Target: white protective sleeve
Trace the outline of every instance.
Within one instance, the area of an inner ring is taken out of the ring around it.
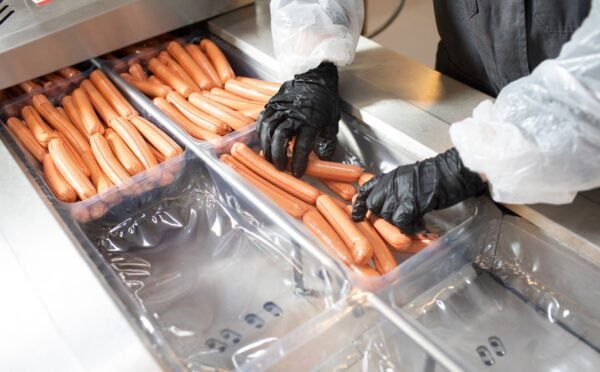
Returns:
[[[499,202],[518,204],[547,203],[556,204],[571,203],[577,192],[600,186],[600,0],[594,0],[590,14],[568,43],[564,45],[559,56],[555,59],[544,61],[531,74],[508,85],[502,90],[494,103],[487,101],[481,103],[473,112],[472,117],[451,126],[450,133],[452,141],[458,150],[465,165],[472,170],[486,176],[489,181],[493,199]]]
[[[351,63],[354,58],[355,51],[362,28],[364,15],[363,0],[272,0],[270,4],[272,37],[275,55],[280,65],[284,80],[292,79],[293,75],[305,72],[316,67],[323,61],[333,62],[338,66],[345,66]]]

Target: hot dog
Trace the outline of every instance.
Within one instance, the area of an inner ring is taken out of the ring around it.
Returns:
[[[167,46],[167,51],[181,66],[201,89],[211,89],[214,85],[211,80],[203,70],[177,41],[172,41]]]
[[[255,101],[239,96],[221,88],[216,87],[212,89],[211,88],[210,93],[211,93],[218,96],[236,100],[245,102],[257,105],[263,105],[264,107],[264,102]]]
[[[105,133],[105,137],[109,145],[112,152],[121,164],[131,176],[141,173],[144,169],[144,167],[122,139],[113,129],[109,128]]]
[[[220,49],[215,43],[208,39],[203,39],[200,43],[201,50],[205,52],[216,70],[219,77],[223,83],[236,77],[227,59]]]
[[[276,186],[310,204],[314,205],[321,192],[313,186],[286,173],[278,170],[270,163],[256,154],[252,149],[242,143],[238,142],[233,145],[231,149],[231,154],[244,165],[260,176]]]
[[[318,210],[313,208],[305,213],[302,219],[304,224],[315,238],[319,241],[328,252],[342,260],[347,266],[354,266],[354,260],[345,243]]]
[[[342,239],[351,252],[355,262],[359,265],[366,265],[373,255],[373,248],[369,241],[359,230],[343,208],[336,203],[330,195],[322,195],[318,197],[316,204],[318,210],[332,226]]]
[[[185,81],[191,88],[192,86],[194,91],[199,91],[199,88],[192,78],[179,63],[178,63],[166,52],[164,51],[159,54],[159,60],[173,72]]]
[[[250,119],[233,110],[232,110],[197,93],[193,93],[189,96],[188,100],[192,105],[226,123],[227,125],[236,130],[240,129],[252,123]]]
[[[30,154],[34,156],[39,162],[42,162],[47,151],[35,138],[31,131],[27,128],[25,124],[17,118],[12,117],[7,120],[7,124],[9,129],[13,135],[17,137]]]
[[[367,182],[371,180],[371,179],[375,177],[375,175],[371,173],[367,173],[365,172],[359,177],[358,184],[361,187]]]
[[[187,97],[196,90],[196,88],[187,83],[187,82],[172,71],[157,58],[154,58],[149,61],[148,68],[162,81],[169,85],[183,97]]]
[[[88,137],[96,133],[104,134],[104,127],[100,121],[85,90],[81,88],[73,90],[72,96],[75,104],[79,111],[80,118],[84,129]]]
[[[230,108],[230,109],[237,110],[241,112],[241,110],[250,109],[258,109],[262,110],[264,107],[258,104],[240,100],[230,98],[217,95],[206,91],[201,94],[207,98],[215,102],[217,102]]]
[[[168,85],[167,83],[161,80],[156,76],[155,75],[151,75],[148,77],[148,81],[156,84],[165,85],[169,86]]]
[[[56,168],[51,156],[48,154],[46,154],[43,160],[43,169],[45,178],[48,185],[51,190],[58,200],[65,202],[73,202],[77,200],[77,194],[75,190],[69,185]]]
[[[146,170],[158,164],[156,158],[152,152],[149,145],[146,142],[142,136],[137,130],[127,119],[121,118],[114,118],[108,125],[120,136],[144,166]]]
[[[192,136],[197,139],[204,140],[209,140],[213,139],[220,138],[220,136],[212,132],[208,131],[197,125],[188,119],[164,98],[157,97],[153,100],[154,104],[170,118],[180,127]]]
[[[59,172],[63,177],[75,190],[80,199],[84,200],[93,196],[96,194],[96,190],[88,178],[78,168],[75,160],[70,155],[70,153],[62,139],[58,138],[50,141],[48,145],[49,152],[55,165]]]
[[[89,150],[89,145],[86,139],[70,121],[63,116],[50,102],[44,95],[35,95],[32,99],[33,104],[38,113],[55,129],[63,134],[79,154]]]
[[[130,121],[135,127],[149,143],[168,159],[169,159],[183,153],[182,148],[171,138],[153,124],[144,118],[139,116],[134,116]]]
[[[62,105],[65,111],[67,116],[69,119],[79,131],[82,134],[89,140],[90,135],[86,131],[83,124],[79,110],[74,100],[71,96],[65,96],[62,100]]]
[[[164,155],[157,150],[157,149],[152,146],[150,146],[150,148],[152,152],[155,156],[157,160],[159,163],[163,163],[166,159]]]
[[[63,134],[59,132],[56,132],[57,137],[63,140],[64,144],[78,168],[86,177],[91,177],[91,172],[89,168],[75,149],[69,142]]]
[[[120,116],[127,118],[138,114],[138,113],[119,91],[106,76],[101,70],[95,70],[90,75],[90,79],[98,90]],[[83,106],[79,108],[83,111]]]
[[[53,138],[56,138],[56,134],[54,132],[42,119],[34,108],[30,106],[26,106],[21,110],[21,114],[25,122],[35,138],[42,146],[47,147],[48,142]]]
[[[165,97],[172,90],[169,86],[162,84],[157,84],[147,80],[142,81],[138,80],[134,80],[127,78],[125,78],[126,81],[135,87],[143,93],[152,98],[159,97]]]
[[[57,71],[61,76],[67,79],[70,79],[78,76],[81,75],[81,72],[75,68],[71,67],[64,67],[66,68],[62,68]]]
[[[218,134],[223,134],[229,131],[228,125],[213,116],[207,114],[190,103],[177,92],[171,92],[166,97],[167,101],[177,108],[183,115],[197,125],[200,126],[208,131]]]
[[[382,218],[376,216],[368,211],[367,216],[369,220],[373,226],[381,236],[392,248],[396,250],[401,251],[408,249],[412,244],[412,239],[407,235],[401,232],[400,229]]]
[[[129,174],[111,151],[108,141],[100,134],[96,132],[90,139],[90,141],[92,152],[100,167],[113,184],[120,185],[131,177]]]
[[[247,99],[264,103],[268,102],[271,96],[258,91],[253,87],[247,84],[241,82],[234,79],[232,79],[225,82],[225,90],[242,97]]]
[[[324,179],[334,181],[351,183],[356,182],[363,173],[364,170],[359,166],[315,159],[309,159],[307,168],[305,174],[311,176],[321,179]]]
[[[129,68],[129,72],[133,78],[138,80],[140,81],[144,81],[148,78],[144,70],[140,64],[138,63],[133,63]]]
[[[84,80],[81,84],[81,86],[86,92],[95,109],[102,118],[105,124],[111,123],[109,122],[118,117],[117,113],[96,88],[89,80]]]
[[[43,78],[47,81],[51,82],[58,85],[62,85],[64,83],[65,79],[61,76],[55,73],[51,73],[50,74],[46,74]]]
[[[193,44],[188,44],[185,48],[192,58],[209,78],[215,87],[223,87],[223,83],[214,67],[207,56],[202,51],[197,45]]]
[[[327,188],[333,192],[338,196],[343,199],[347,201],[351,201],[353,197],[356,193],[356,189],[353,184],[341,182],[326,180],[320,180]]]
[[[252,86],[259,91],[269,96],[272,96],[278,92],[281,86],[281,84],[261,80],[253,78],[239,76],[235,79],[248,85]]]
[[[254,108],[244,109],[238,111],[245,116],[254,120],[257,120],[264,108],[263,106],[255,106]]]
[[[41,89],[41,86],[38,84],[30,80],[28,80],[18,84],[19,88],[20,88],[26,93],[30,93],[36,90]]]

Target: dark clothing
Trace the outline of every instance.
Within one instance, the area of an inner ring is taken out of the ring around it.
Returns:
[[[572,33],[578,28],[589,13],[592,0],[434,0],[436,21],[441,40],[438,46],[436,66],[436,70],[495,97],[505,85],[519,78],[530,74],[533,69],[544,60],[557,57],[563,44],[570,40]]]

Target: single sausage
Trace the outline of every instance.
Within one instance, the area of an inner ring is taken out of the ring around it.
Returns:
[[[253,108],[239,110],[240,113],[247,117],[252,119],[253,121],[257,120],[264,108],[263,106],[258,106],[258,105]]]
[[[197,93],[193,93],[189,96],[188,101],[199,109],[209,114],[226,123],[230,127],[235,130],[243,128],[252,123],[252,120],[229,108],[205,97]]]
[[[63,134],[79,154],[86,151],[89,151],[89,145],[87,140],[72,123],[59,112],[44,95],[35,95],[32,99],[33,104],[38,113],[55,129]]]
[[[337,162],[325,161],[317,159],[309,159],[307,168],[305,174],[311,176],[321,179],[325,179],[333,181],[352,183],[357,181],[364,171],[361,167],[354,165],[339,163]]]
[[[64,96],[61,102],[64,109],[69,119],[79,131],[82,134],[89,140],[90,135],[88,134],[83,125],[83,123],[79,109],[74,99],[70,96]]]
[[[383,240],[368,220],[365,220],[360,222],[356,223],[360,232],[366,237],[373,247],[373,257],[377,268],[380,273],[383,274],[390,272],[398,265],[394,257]],[[352,206],[348,205],[346,209],[348,216],[351,216]]]
[[[209,92],[215,95],[240,101],[251,103],[256,105],[260,105],[264,106],[265,102],[254,101],[232,93],[228,91],[221,88],[216,87],[212,89]]]
[[[58,85],[63,85],[65,80],[63,77],[55,73],[50,73],[43,76],[43,78],[47,81],[51,82]]]
[[[378,217],[369,211],[367,214],[367,217],[373,226],[385,241],[395,250],[399,251],[403,251],[407,249],[412,245],[412,241],[411,237],[403,233],[399,228],[382,218]]]
[[[205,91],[201,94],[207,98],[215,102],[217,102],[230,108],[231,109],[241,111],[241,110],[258,108],[262,110],[264,106],[246,101],[234,99],[227,97],[220,96],[207,91]]]
[[[196,63],[203,71],[208,77],[211,81],[213,86],[218,87],[223,87],[223,83],[214,67],[207,56],[202,51],[197,45],[193,44],[188,44],[185,48],[189,54]]]
[[[20,88],[26,93],[30,93],[37,90],[42,88],[40,85],[30,80],[28,80],[18,84],[19,88]]]
[[[281,86],[281,84],[270,82],[248,77],[243,77],[239,76],[235,79],[241,82],[253,87],[257,90],[269,96],[272,96],[278,92]]]
[[[114,118],[109,124],[110,127],[115,130],[144,166],[147,169],[149,169],[158,164],[158,163],[148,144],[137,130],[127,119],[121,118]]]
[[[96,88],[89,80],[84,80],[81,84],[81,86],[86,92],[95,109],[102,118],[105,124],[109,124],[113,119],[118,117],[117,113],[108,102]]]
[[[330,195],[322,195],[317,198],[316,206],[321,213],[343,240],[351,252],[355,262],[359,265],[366,265],[373,255],[373,248],[368,239],[362,234],[343,208],[336,203]]]
[[[168,83],[161,80],[156,76],[155,75],[151,75],[148,77],[148,81],[153,83],[158,84],[167,85],[168,87]]]
[[[159,97],[165,97],[172,90],[169,86],[162,84],[157,84],[152,82],[148,80],[133,80],[125,77],[125,80],[146,95],[152,98]]]
[[[144,81],[148,78],[142,66],[138,63],[133,63],[129,68],[129,72],[133,78],[134,78],[140,81]]]
[[[223,83],[231,79],[235,78],[235,74],[229,63],[227,59],[221,50],[214,42],[209,39],[203,39],[200,43],[201,50],[205,52],[216,70],[219,77]]]
[[[14,136],[19,139],[19,140],[31,155],[33,155],[39,162],[43,162],[44,157],[47,152],[45,148],[37,141],[32,133],[21,120],[12,117],[7,120],[7,124],[9,129]]]
[[[149,61],[148,68],[162,81],[169,85],[183,97],[187,97],[196,90],[196,88],[187,83],[187,82],[172,71],[164,64],[157,58],[154,58]]]
[[[75,162],[80,171],[88,178],[91,176],[91,172],[89,168],[75,149],[69,142],[65,136],[61,132],[56,132],[57,138],[63,139],[64,143],[72,158]]]
[[[229,166],[256,188],[262,192],[282,209],[284,210],[294,218],[299,219],[312,207],[281,189],[280,189],[261,178],[230,155],[225,154],[220,157],[220,160]]]
[[[133,176],[144,171],[144,167],[134,154],[133,154],[129,148],[123,140],[113,129],[109,128],[105,133],[105,137],[109,145],[112,152],[121,164],[131,176]]]
[[[43,120],[38,113],[32,106],[26,106],[21,109],[21,114],[25,122],[35,138],[42,146],[47,147],[48,142],[53,138],[56,138],[56,134],[54,132]]]
[[[84,129],[88,137],[96,133],[103,134],[105,129],[97,115],[87,94],[85,90],[81,88],[73,90],[72,96],[76,106],[79,110],[80,118]]]
[[[344,200],[351,201],[353,197],[356,193],[356,189],[354,185],[349,183],[335,181],[325,180],[320,180],[327,188],[333,192],[338,196]]]
[[[201,68],[181,45],[177,41],[172,41],[167,45],[166,49],[171,56],[176,60],[192,79],[201,89],[211,89],[214,85],[211,80]]]
[[[258,91],[253,87],[247,84],[241,82],[234,79],[232,79],[225,82],[225,90],[250,100],[257,101],[263,103],[268,102],[271,96]]]
[[[196,139],[205,140],[210,140],[220,138],[219,135],[204,129],[190,120],[180,112],[164,98],[158,97],[153,100],[154,104],[180,127]]]
[[[361,187],[367,182],[376,176],[374,174],[365,172],[359,177],[358,181],[358,185]]]
[[[150,144],[168,159],[172,158],[184,152],[182,149],[176,142],[157,127],[146,119],[139,116],[134,116],[130,121],[146,140]]]
[[[73,202],[77,200],[77,193],[62,176],[57,169],[50,155],[46,154],[43,160],[43,168],[44,176],[49,187],[58,200],[65,202]]]
[[[113,184],[119,185],[129,179],[130,175],[115,156],[111,150],[108,141],[101,134],[97,133],[91,137],[90,141],[92,152],[100,167]]]
[[[177,108],[183,115],[196,124],[207,130],[217,134],[224,134],[229,131],[228,125],[216,118],[204,112],[193,105],[184,98],[178,92],[171,92],[166,97],[167,101]]]
[[[173,72],[185,81],[189,86],[193,88],[194,91],[200,91],[198,86],[191,77],[182,66],[178,63],[166,52],[162,51],[159,55],[159,60]]]
[[[78,168],[75,160],[70,155],[70,153],[65,143],[61,138],[50,140],[48,146],[49,152],[56,167],[65,180],[73,187],[81,200],[88,199],[96,194],[96,190],[90,180]]]
[[[66,68],[62,68],[57,71],[61,76],[67,79],[71,79],[81,75],[81,73],[78,69],[71,67],[64,67]]]
[[[332,227],[317,209],[312,208],[312,209],[305,213],[302,219],[304,224],[311,233],[330,254],[338,258],[348,266],[354,266],[354,260],[345,243]]]
[[[156,158],[159,163],[163,163],[166,159],[164,155],[157,150],[157,149],[152,146],[150,146],[150,148],[152,152]]]
[[[120,116],[127,118],[139,114],[101,70],[95,70],[90,75],[90,79],[98,90]]]
[[[96,187],[98,191],[98,194],[101,195],[107,193],[114,185],[103,172],[102,172],[98,178],[98,182]],[[118,201],[118,196],[117,199]]]
[[[99,186],[98,186],[100,182],[100,178],[102,178],[103,173],[93,155],[91,151],[91,146],[89,151],[80,155],[82,160],[90,171],[90,178],[96,189],[100,192]]]
[[[231,154],[243,164],[257,174],[271,183],[287,192],[312,205],[314,205],[321,192],[313,186],[287,173],[279,171],[270,163],[256,154],[255,152],[243,143],[237,142],[231,147]]]

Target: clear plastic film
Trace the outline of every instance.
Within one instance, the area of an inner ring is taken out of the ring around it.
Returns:
[[[586,190],[600,186],[600,31],[600,1],[594,0],[590,15],[574,34],[571,41],[564,46],[559,57],[543,62],[531,74],[508,85],[500,93],[495,103],[484,101],[474,111],[472,117],[451,126],[450,133],[454,144],[459,151],[465,165],[474,171],[484,174],[489,179],[492,196],[496,201],[515,204],[548,203],[559,204],[571,202],[578,191]]]
[[[404,268],[402,279],[382,295],[398,312],[416,319],[423,327],[424,331],[446,345],[470,368],[476,370],[491,367],[501,370],[596,370],[600,359],[599,347],[600,319],[597,309],[600,304],[597,284],[600,279],[598,266],[561,244],[520,218],[506,216],[487,224],[465,231],[443,250],[433,252],[420,263],[415,262]]]
[[[272,38],[276,57],[280,64],[281,71],[285,80],[292,79],[293,75],[305,72],[318,66],[321,62],[326,61],[332,62],[339,66],[346,66],[353,61],[356,48],[362,27],[364,15],[364,5],[362,0],[274,0],[270,2]]]

